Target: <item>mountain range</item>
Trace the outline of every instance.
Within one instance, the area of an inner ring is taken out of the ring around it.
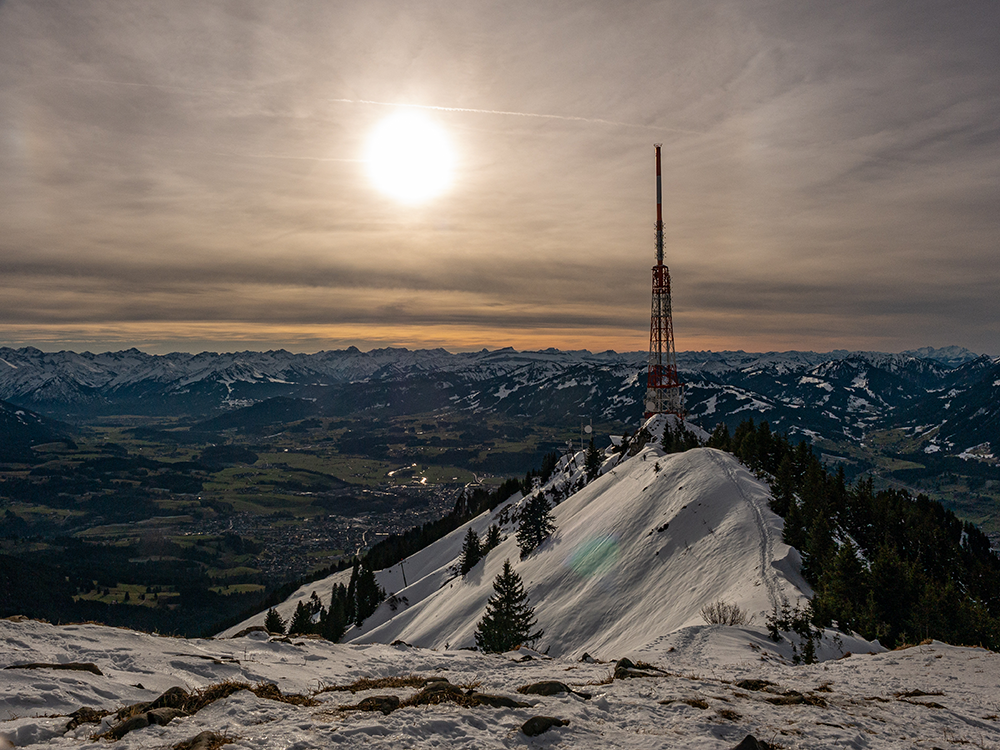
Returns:
[[[569,427],[586,420],[637,426],[645,384],[646,354],[555,350],[519,352],[509,348],[452,354],[444,350],[381,349],[363,352],[355,348],[298,355],[285,351],[151,355],[134,349],[111,353],[47,353],[30,348],[0,348],[0,398],[20,409],[72,423],[109,415],[183,416],[193,420],[225,419],[206,424],[207,430],[240,424],[241,411],[279,397],[289,419],[359,415],[393,416],[440,411],[486,412]],[[773,428],[813,439],[861,441],[872,430],[902,429],[910,438],[908,450],[919,455],[941,454],[992,461],[1000,428],[1000,360],[955,347],[926,348],[895,354],[872,352],[680,352],[678,358],[689,418],[710,430],[718,421],[733,426],[747,417],[769,420]]]

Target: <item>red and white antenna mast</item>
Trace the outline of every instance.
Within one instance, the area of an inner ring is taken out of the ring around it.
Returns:
[[[656,264],[652,269],[652,303],[645,414],[646,418],[662,413],[672,414],[684,418],[683,391],[678,375],[672,323],[670,277],[668,268],[664,263],[664,245],[662,211],[661,166],[661,144],[654,144],[656,171],[656,194],[657,214],[655,231],[656,243]]]

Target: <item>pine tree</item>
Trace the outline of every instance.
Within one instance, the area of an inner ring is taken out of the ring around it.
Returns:
[[[356,625],[360,627],[364,621],[376,610],[378,606],[386,597],[385,591],[378,584],[375,578],[374,571],[365,566],[361,566],[359,570],[356,588],[356,608],[354,621]]]
[[[484,556],[499,545],[503,540],[500,528],[497,524],[491,524],[487,532],[485,540],[482,546]]]
[[[547,498],[544,493],[540,492],[528,498],[521,512],[519,526],[516,533],[521,559],[526,557],[546,540],[555,528]]]
[[[264,626],[269,632],[274,633],[285,634],[286,623],[277,611],[273,607],[267,611],[264,623]]]
[[[593,481],[598,475],[600,471],[602,462],[602,454],[596,448],[592,437],[585,455],[584,466],[587,476],[588,481]]]
[[[474,529],[470,527],[465,538],[460,565],[461,575],[466,575],[482,558],[483,550],[479,539]]]
[[[291,621],[288,627],[288,635],[312,633],[313,628],[311,607],[304,601],[299,601]]]
[[[483,617],[478,624],[475,636],[476,645],[481,651],[489,653],[503,653],[523,644],[533,644],[543,635],[542,631],[531,632],[536,625],[533,610],[529,605],[520,577],[513,569],[509,559],[507,559],[500,574],[494,580],[493,585],[495,593],[489,600]]]
[[[343,637],[349,623],[346,607],[347,601],[347,588],[342,584],[335,584],[332,589],[330,605],[321,616],[320,625],[320,633],[326,640],[337,642]]]
[[[353,562],[352,571],[347,589],[345,611],[349,621],[355,621],[357,613],[357,585],[360,572],[360,560],[356,557]]]
[[[714,448],[727,451],[731,451],[731,438],[727,424],[719,422],[715,428],[707,443],[708,447]]]

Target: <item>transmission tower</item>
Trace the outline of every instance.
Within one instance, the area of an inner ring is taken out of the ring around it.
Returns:
[[[678,376],[672,321],[670,276],[668,267],[664,263],[664,241],[663,234],[660,144],[654,144],[656,171],[656,194],[657,214],[655,230],[656,254],[656,264],[652,269],[652,303],[645,414],[646,418],[662,413],[674,414],[684,418],[683,388]]]

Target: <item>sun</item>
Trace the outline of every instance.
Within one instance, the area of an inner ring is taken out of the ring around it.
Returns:
[[[413,204],[426,201],[442,193],[451,183],[455,157],[445,131],[433,121],[420,112],[400,111],[381,121],[370,137],[366,158],[369,174],[374,184],[379,190],[402,203]]]

